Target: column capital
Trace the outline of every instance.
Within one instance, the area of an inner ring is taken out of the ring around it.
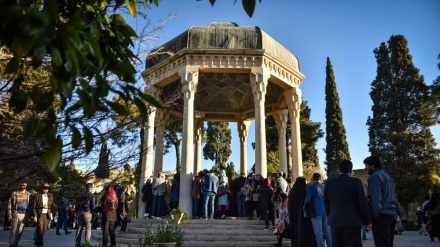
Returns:
[[[194,135],[195,141],[201,140],[201,138],[203,134],[203,127],[204,119],[202,118],[195,118],[194,127],[195,132]]]
[[[270,72],[269,70],[262,67],[252,67],[251,70],[250,78],[250,82],[252,89],[252,90],[254,97],[255,104],[257,104],[260,102],[264,102],[264,97],[266,93],[266,88],[268,83],[268,79],[270,76]]]
[[[301,105],[302,99],[302,94],[301,89],[295,87],[284,91],[284,96],[286,100],[288,107],[289,111],[293,111],[293,117],[298,118],[299,118],[299,113]]]
[[[188,66],[184,66],[179,69],[179,76],[181,77],[182,89],[184,96],[186,99],[190,99],[194,94],[197,90],[198,79],[199,75],[199,66],[194,66],[186,65]]]
[[[276,125],[278,132],[279,137],[285,136],[286,134],[286,130],[288,118],[288,109],[280,109],[282,110],[277,110],[275,115],[274,116]]]
[[[161,127],[165,128],[165,126],[169,116],[169,109],[167,108],[162,109],[164,110],[157,110],[156,113],[155,123],[156,127]]]
[[[161,97],[158,97],[161,95],[162,91],[162,89],[151,85],[146,85],[144,88],[144,93],[147,94],[151,95],[153,97],[157,100]]]
[[[251,122],[249,121],[245,121],[241,120],[237,122],[238,129],[240,141],[242,142],[243,141],[247,138],[248,134],[248,132]]]

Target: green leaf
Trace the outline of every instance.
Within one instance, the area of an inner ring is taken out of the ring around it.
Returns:
[[[20,61],[19,57],[15,56],[8,62],[8,63],[5,69],[4,74],[8,74],[12,73],[16,70],[18,66]]]
[[[53,171],[59,163],[61,159],[61,155],[62,141],[59,135],[58,135],[56,139],[54,138],[50,140],[46,140],[46,141],[49,145],[46,151],[45,156],[46,163],[50,171]]]
[[[216,1],[215,0],[211,0],[208,2],[210,2],[213,7]]]
[[[135,16],[137,12],[137,8],[136,1],[134,0],[126,0],[127,6],[132,16]]]
[[[46,54],[46,47],[43,45],[36,48],[35,49],[33,55],[32,62],[35,67],[37,67],[41,65],[43,59]]]
[[[163,107],[161,103],[153,97],[151,95],[145,94],[140,94],[139,96],[143,99],[148,103],[153,106],[159,109],[163,109]]]
[[[52,58],[51,62],[54,67],[57,67],[61,65],[62,63],[62,59],[61,54],[59,50],[60,49],[54,48],[52,48],[51,51]]]
[[[90,153],[93,148],[93,135],[89,128],[85,127],[83,129],[84,134],[85,146],[85,150],[87,154]]]
[[[113,102],[106,100],[105,99],[106,105],[107,103],[110,107],[111,108],[118,114],[124,116],[128,115],[129,113],[124,106],[116,102]]]
[[[81,133],[80,132],[76,127],[72,126],[70,126],[72,133],[72,146],[75,150],[76,149],[80,146],[82,139]]]
[[[148,111],[146,107],[144,102],[138,98],[136,98],[135,97],[134,102],[137,107],[139,111],[140,115],[146,118],[148,115]]]
[[[253,13],[255,8],[256,2],[255,0],[242,0],[242,3],[243,7],[248,15],[250,16],[248,17],[252,17]]]
[[[22,112],[25,108],[28,100],[28,96],[25,92],[20,90],[19,92],[13,93],[9,101],[10,106],[14,108],[13,109],[14,113],[18,113]]]
[[[27,119],[24,131],[24,137],[27,138],[31,136],[36,130],[38,128],[39,120],[38,118],[35,118],[35,115],[32,115]]]

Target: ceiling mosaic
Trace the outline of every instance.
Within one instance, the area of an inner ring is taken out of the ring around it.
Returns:
[[[194,103],[196,111],[208,113],[225,112],[229,112],[233,113],[244,112],[254,110],[254,103],[252,91],[250,84],[250,77],[249,73],[200,73],[199,76],[197,90]],[[283,92],[282,88],[273,83],[269,82],[266,89],[265,103],[266,105],[278,103],[282,96]],[[162,93],[162,99],[164,102],[169,101],[181,92],[181,85],[180,80],[176,80],[163,88]],[[183,101],[181,97],[177,100],[174,100],[173,110],[182,112],[183,108]]]

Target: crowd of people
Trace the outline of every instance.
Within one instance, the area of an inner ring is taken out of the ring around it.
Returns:
[[[281,170],[268,178],[264,178],[259,174],[248,174],[242,173],[235,180],[229,180],[224,170],[200,170],[193,179],[191,193],[193,205],[192,218],[208,220],[217,219],[224,219],[228,216],[245,217],[249,220],[259,219],[265,222],[265,230],[272,229],[277,239],[276,246],[282,246],[283,239],[290,239],[292,246],[344,247],[357,246],[362,246],[362,240],[366,240],[366,231],[372,230],[375,246],[393,246],[394,234],[401,234],[402,228],[399,219],[400,215],[394,180],[382,169],[382,165],[378,157],[370,156],[364,160],[366,172],[370,175],[366,192],[360,179],[351,177],[353,165],[351,161],[345,160],[339,164],[340,174],[337,178],[329,180],[323,185],[321,174],[317,173],[313,174],[312,183],[307,187],[304,177],[298,177],[294,183]],[[142,189],[145,212],[144,217],[161,219],[170,209],[178,207],[178,187],[172,182],[167,182],[163,173],[159,173],[148,179]],[[439,216],[434,213],[437,208],[440,212],[438,191],[431,190],[429,199],[424,204],[421,210],[425,216],[423,228],[433,239],[440,236]],[[173,198],[165,200],[168,194]]]
[[[380,160],[373,155],[364,160],[365,168],[369,175],[366,191],[360,179],[351,177],[353,164],[346,159],[339,164],[340,175],[336,178],[329,180],[324,184],[319,173],[313,174],[312,183],[307,187],[305,178],[299,176],[294,183],[281,171],[275,173],[269,178],[265,178],[259,174],[242,174],[234,180],[229,180],[225,170],[200,170],[193,180],[191,194],[193,203],[192,218],[208,220],[225,219],[229,216],[242,217],[249,220],[259,219],[265,222],[264,231],[272,230],[277,240],[274,246],[282,246],[283,239],[290,239],[291,246],[312,247],[352,247],[361,246],[367,230],[372,229],[375,246],[393,246],[395,232],[399,234],[398,218],[399,212],[394,181],[382,168]],[[98,200],[94,192],[94,185],[90,183],[85,185],[85,190],[76,197],[75,202],[71,203],[63,196],[57,200],[49,193],[50,185],[44,182],[39,193],[32,195],[27,189],[27,183],[22,183],[20,189],[11,193],[5,217],[10,224],[9,247],[17,247],[21,237],[26,215],[36,224],[34,242],[37,247],[43,246],[45,232],[56,218],[56,235],[62,235],[60,231],[64,230],[64,234],[70,234],[72,229],[76,229],[75,246],[81,246],[84,231],[84,241],[90,244],[92,226],[101,220],[102,246],[116,246],[115,230],[119,225],[121,233],[126,230],[128,207],[125,195],[127,187],[117,185],[105,187],[103,196]],[[145,204],[145,218],[160,219],[179,206],[180,174],[175,174],[172,179],[168,179],[160,172],[147,180],[142,189],[142,200]],[[438,190],[430,190],[425,202],[418,207],[417,214],[421,234],[429,235],[433,242],[437,237],[440,241],[440,195]]]
[[[127,187],[121,186],[109,186],[104,188],[105,192],[98,202],[94,193],[95,186],[91,183],[87,183],[84,191],[77,196],[74,203],[70,203],[64,195],[57,201],[49,191],[51,186],[47,183],[44,183],[39,192],[33,195],[27,190],[27,183],[23,182],[19,190],[12,192],[8,201],[8,206],[5,219],[9,224],[9,247],[18,247],[25,224],[25,220],[29,218],[35,225],[34,242],[35,246],[40,247],[44,245],[44,237],[46,230],[50,230],[53,222],[56,222],[56,235],[62,235],[59,231],[64,230],[65,235],[71,234],[72,230],[76,229],[75,247],[80,247],[82,243],[83,230],[85,232],[84,237],[85,242],[90,244],[92,227],[97,224],[99,218],[101,220],[102,238],[102,245],[106,247],[110,237],[110,246],[116,247],[115,229],[121,225],[120,231],[124,232],[127,226],[127,220],[128,206],[125,194],[127,191]]]

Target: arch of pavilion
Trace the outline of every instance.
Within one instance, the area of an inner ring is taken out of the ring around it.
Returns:
[[[265,116],[274,115],[279,136],[279,154],[280,170],[287,173],[286,133],[287,113],[291,120],[291,143],[292,179],[302,175],[302,163],[299,116],[302,92],[299,87],[305,76],[299,71],[299,61],[294,55],[258,27],[240,27],[234,23],[212,23],[206,27],[192,27],[162,46],[164,52],[147,58],[146,69],[142,74],[148,93],[160,101],[165,102],[180,94],[181,96],[168,110],[159,110],[149,105],[150,111],[145,128],[140,189],[149,176],[163,170],[163,140],[165,124],[170,113],[183,116],[182,150],[181,159],[179,207],[188,213],[188,217],[192,217],[192,206],[191,191],[193,178],[201,168],[201,140],[204,121],[237,122],[240,142],[240,172],[247,172],[246,147],[250,120],[255,120],[255,171],[267,177]],[[156,134],[155,156],[153,161],[153,148],[154,134]],[[143,215],[145,207],[139,207],[138,216]],[[143,205],[140,196],[139,205]]]

